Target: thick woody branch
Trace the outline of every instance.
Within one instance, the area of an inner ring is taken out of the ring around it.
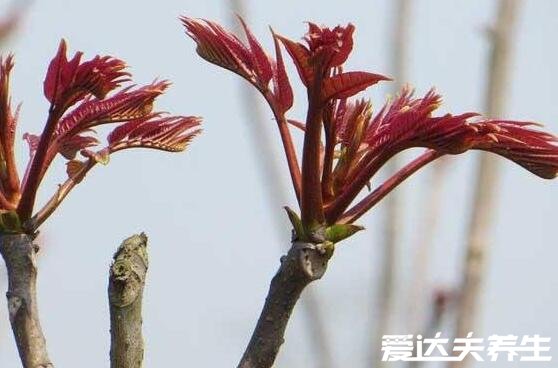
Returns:
[[[250,341],[237,368],[267,368],[272,367],[273,363],[284,340],[285,331],[292,312],[302,292],[311,282],[319,279],[323,276],[327,268],[328,261],[333,251],[322,244],[317,244],[294,242],[287,255],[281,258],[281,266],[271,282],[270,288],[262,311]]]
[[[110,310],[111,336],[111,348],[110,352],[111,368],[141,368],[143,359],[144,345],[142,333],[142,300],[148,266],[147,243],[147,238],[144,233],[128,238],[122,243],[113,257],[114,261],[110,268],[108,292]]]
[[[0,253],[4,259],[7,268],[8,278],[8,289],[7,296],[9,317],[12,329],[21,360],[24,368],[54,368],[49,358],[46,346],[46,341],[42,331],[39,319],[36,290],[37,266],[37,255],[38,247],[33,244],[31,236],[23,234],[0,236]]]

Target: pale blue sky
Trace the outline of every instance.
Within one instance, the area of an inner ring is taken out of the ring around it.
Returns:
[[[177,19],[179,15],[203,17],[229,24],[230,14],[227,1],[36,0],[18,36],[6,47],[17,55],[12,87],[14,100],[23,102],[19,134],[41,131],[48,106],[42,94],[43,75],[61,37],[67,40],[71,51],[83,50],[87,56],[108,53],[126,60],[137,83],[147,83],[156,77],[171,79],[173,86],[159,101],[159,108],[175,113],[204,116],[204,132],[185,154],[173,155],[150,151],[131,151],[115,155],[107,167],[96,167],[41,229],[43,245],[39,290],[41,314],[53,362],[60,367],[107,367],[109,337],[106,292],[107,269],[113,252],[124,237],[143,230],[149,235],[151,263],[145,301],[146,366],[235,366],[251,333],[279,258],[279,249],[287,243],[290,231],[286,227],[282,243],[275,236],[271,211],[283,211],[270,206],[257,163],[259,153],[250,145],[249,124],[263,123],[274,140],[272,151],[283,169],[285,186],[289,185],[275,125],[265,107],[267,122],[253,122],[242,107],[239,78],[200,59]],[[477,334],[539,334],[557,338],[558,283],[555,210],[558,204],[557,182],[543,181],[506,161],[502,166],[498,213],[483,306],[483,325]],[[413,2],[409,80],[420,93],[435,85],[445,98],[444,111],[460,112],[481,110],[488,47],[483,31],[493,15],[495,1],[478,0],[470,1],[418,0]],[[317,292],[339,367],[366,367],[371,331],[371,316],[381,240],[378,225],[382,213],[378,209],[361,220],[369,229],[339,246],[326,277],[311,287]],[[306,19],[329,25],[351,21],[357,27],[355,50],[348,66],[389,74],[389,24],[393,16],[392,1],[282,1],[250,1],[250,26],[266,46],[271,46],[268,24],[278,32],[295,39],[304,35]],[[557,1],[525,1],[520,18],[507,117],[544,122],[551,131],[558,133],[558,108],[555,87],[558,83]],[[475,154],[451,158],[449,174],[443,188],[444,201],[430,279],[431,285],[450,285],[458,280],[469,200],[472,194]],[[411,275],[413,249],[423,218],[426,171],[409,180],[401,189],[404,196],[405,224],[400,264],[402,272],[398,290],[403,297]],[[302,313],[297,308],[277,367],[314,367]],[[8,333],[4,302],[0,304],[0,367],[18,367],[17,353]],[[44,185],[51,191],[64,176],[62,163]],[[380,106],[388,89],[379,87],[367,92]],[[399,306],[399,320],[403,320],[407,305]],[[303,114],[300,102],[293,111],[293,117]],[[22,164],[28,151],[20,141]],[[482,366],[507,367],[506,361]],[[290,205],[295,206],[289,191]]]

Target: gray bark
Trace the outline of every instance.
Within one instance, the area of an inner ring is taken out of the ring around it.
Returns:
[[[39,319],[36,290],[37,268],[37,255],[38,247],[34,244],[31,236],[24,234],[0,235],[0,253],[4,259],[6,265],[8,277],[8,286],[7,297],[9,318],[20,357],[24,368],[52,368],[55,366],[50,361],[46,347],[46,341],[42,331]]]
[[[287,325],[294,308],[303,290],[312,282],[321,278],[324,274],[327,268],[328,261],[333,252],[322,244],[317,244],[294,242],[287,255],[282,257],[280,268],[271,281],[270,288],[262,311],[250,341],[237,368],[267,368],[272,367],[279,350],[284,340],[284,336]]]
[[[111,348],[110,352],[111,368],[140,368],[143,362],[144,344],[142,333],[142,299],[148,265],[147,244],[147,238],[144,233],[128,238],[122,243],[113,257],[114,261],[110,268],[108,292],[110,310],[111,336]]]

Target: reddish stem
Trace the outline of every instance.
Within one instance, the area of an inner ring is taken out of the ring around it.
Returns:
[[[333,189],[332,176],[335,148],[337,142],[336,138],[337,134],[336,130],[336,126],[333,115],[333,111],[329,111],[325,117],[324,115],[324,120],[325,142],[325,146],[321,185],[323,198],[326,202],[334,196]]]
[[[301,172],[297,156],[296,151],[288,125],[288,123],[285,117],[282,113],[278,113],[279,110],[277,109],[272,96],[268,91],[262,91],[262,93],[272,110],[278,126],[289,170],[297,201],[300,206],[301,200],[301,189],[302,185]]]
[[[342,216],[338,223],[352,223],[355,221],[374,206],[396,187],[415,172],[429,163],[442,156],[443,154],[433,150],[429,150],[402,168],[353,207]]]
[[[7,178],[7,186],[9,189],[8,195],[8,199],[13,202],[17,202],[19,195],[20,185],[19,178],[15,161],[15,155],[14,157],[15,152],[13,144],[9,151],[11,152],[6,152],[6,156]]]
[[[11,203],[16,203],[19,198],[19,185],[20,185],[15,158],[15,152],[14,148],[13,139],[8,138],[9,132],[5,131],[7,128],[7,123],[3,123],[4,127],[2,133],[2,147],[4,150],[4,156],[6,167],[6,177],[2,178],[3,186],[4,191],[7,198]]]
[[[14,210],[15,208],[14,204],[12,203],[7,199],[2,191],[0,191],[0,205],[2,209],[7,210]]]
[[[9,130],[15,129],[15,118],[11,114],[8,95],[9,85],[10,84],[9,79],[10,67],[7,71],[5,83],[3,86],[4,89],[2,95],[7,98],[1,100],[0,110],[2,113],[2,120],[0,126],[0,147],[6,167],[6,176],[2,176],[0,180],[2,184],[2,189],[3,193],[8,200],[13,203],[17,202],[19,195],[19,180],[15,158],[14,141],[14,132]]]
[[[64,109],[52,106],[49,112],[48,118],[32,162],[27,179],[23,185],[23,192],[17,211],[21,221],[25,221],[31,217],[38,187],[45,173],[45,163],[48,157],[47,156],[50,140],[55,130],[56,125],[63,113]]]
[[[304,137],[304,141],[302,163],[302,187],[301,210],[301,220],[306,229],[312,231],[325,222],[325,218],[323,210],[323,201],[321,187],[321,169],[320,154],[322,122],[322,107],[319,101],[320,96],[319,92],[321,83],[317,77],[313,88],[309,90],[308,98],[309,102],[306,123],[306,131]]]
[[[327,223],[330,224],[337,223],[339,218],[350,205],[351,203],[364,187],[386,162],[389,159],[394,155],[394,151],[388,150],[384,151],[375,156],[371,154],[366,155],[359,163],[357,169],[353,170],[357,174],[353,178],[349,177],[347,181],[349,184],[335,200],[326,210],[326,215]]]
[[[45,205],[31,220],[30,226],[30,230],[36,230],[54,211],[69,193],[85,176],[90,169],[97,164],[95,160],[90,158],[84,165],[82,169],[72,177],[67,179],[65,183],[61,185],[57,191]]]

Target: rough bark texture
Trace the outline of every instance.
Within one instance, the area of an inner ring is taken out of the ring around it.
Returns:
[[[147,244],[147,238],[144,233],[127,238],[121,245],[113,257],[114,261],[110,268],[108,292],[110,309],[111,331],[111,348],[110,352],[111,368],[140,368],[142,365],[144,349],[144,343],[142,335],[142,299],[148,265]]]
[[[38,247],[34,244],[31,236],[23,234],[15,235],[0,235],[0,252],[6,264],[8,276],[8,288],[7,297],[9,317],[14,336],[22,363],[24,368],[54,368],[49,358],[46,346],[46,341],[41,328],[39,319],[36,292],[37,264],[37,255]]]
[[[271,282],[270,288],[262,311],[252,336],[245,352],[237,368],[267,368],[272,367],[273,363],[284,340],[285,331],[292,312],[304,288],[313,281],[321,278],[326,271],[328,261],[332,253],[321,244],[294,242],[287,255],[281,258],[281,266]]]

